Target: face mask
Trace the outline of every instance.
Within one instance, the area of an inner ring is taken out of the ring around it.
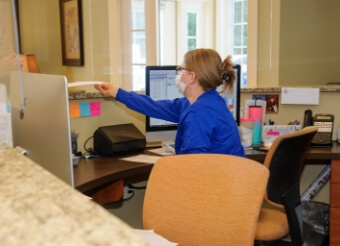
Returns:
[[[181,81],[181,75],[177,75],[176,78],[176,86],[179,92],[184,95],[185,87],[186,89],[186,84]]]

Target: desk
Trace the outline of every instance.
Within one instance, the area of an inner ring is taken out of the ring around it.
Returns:
[[[126,183],[136,181],[147,180],[152,168],[153,164],[135,163],[118,160],[124,156],[120,156],[118,157],[106,157],[95,159],[88,159],[90,160],[80,159],[78,166],[74,167],[75,188],[86,194],[99,187],[104,187],[115,181],[123,179],[126,180]],[[307,164],[331,164],[330,206],[330,246],[340,245],[340,146],[336,142],[332,148],[311,148],[306,155],[305,162]],[[255,150],[246,151],[247,157],[257,161],[263,163],[266,154],[267,153]]]
[[[330,164],[332,160],[340,160],[340,146],[336,143],[334,144],[333,144],[332,148],[310,148],[306,155],[305,159],[305,163],[308,164]],[[249,158],[257,161],[263,163],[265,158],[265,152],[260,151],[256,150],[249,150],[245,152],[248,158]]]
[[[80,191],[86,194],[92,190],[104,185],[111,183],[117,180],[124,179],[130,181],[135,181],[147,180],[153,166],[153,164],[138,163],[132,162],[122,161],[119,159],[126,156],[120,156],[118,157],[105,157],[89,159],[80,158],[78,165],[74,169],[74,178],[75,188]]]

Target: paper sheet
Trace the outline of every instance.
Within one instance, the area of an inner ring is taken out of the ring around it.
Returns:
[[[170,241],[158,234],[153,231],[155,230],[148,230],[132,229],[149,243],[149,246],[175,246],[179,244],[171,242]]]
[[[5,85],[4,84],[0,84],[0,140],[1,140],[13,148],[12,129],[11,115],[9,103],[7,95],[7,90]]]
[[[174,155],[174,154],[170,152],[166,152],[166,151],[162,146],[161,148],[151,149],[147,151],[149,151],[156,154],[163,156],[169,156]]]
[[[319,99],[320,89],[318,88],[282,88],[281,91],[281,104],[289,104],[308,105],[319,105]]]
[[[105,82],[97,81],[79,81],[77,82],[72,82],[68,83],[68,87],[71,88],[69,87],[84,86],[88,86],[90,85],[101,84]]]
[[[119,159],[121,160],[133,162],[137,162],[148,163],[154,164],[161,156],[155,156],[149,155],[142,154],[138,155],[124,158]]]

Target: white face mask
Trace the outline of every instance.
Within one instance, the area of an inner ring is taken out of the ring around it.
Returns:
[[[176,86],[179,92],[184,95],[185,87],[186,89],[186,84],[181,81],[181,75],[177,75],[176,78]]]

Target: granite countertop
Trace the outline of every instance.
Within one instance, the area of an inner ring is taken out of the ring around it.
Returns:
[[[241,92],[244,93],[280,93],[282,88],[280,87],[269,87],[267,88],[241,88]],[[340,86],[338,85],[331,85],[327,86],[323,86],[319,87],[315,86],[306,86],[302,87],[286,86],[283,88],[319,88],[320,90],[320,92],[340,92]]]
[[[86,99],[106,98],[105,97],[107,96],[103,96],[101,93],[94,91],[90,92],[82,91],[71,91],[73,90],[69,91],[69,100]],[[266,88],[241,88],[241,93],[280,93],[281,91],[281,87],[270,87]],[[302,88],[319,88],[321,93],[322,92],[340,92],[340,86],[338,85],[328,85],[330,86],[314,87],[308,86]],[[298,88],[300,87],[295,87]]]
[[[98,245],[102,246],[111,245],[123,245],[144,246],[148,244],[142,239],[126,224],[79,192],[74,189],[47,171],[37,164],[0,141],[0,204],[1,212],[0,219],[1,223],[0,232],[0,245],[32,245],[36,246],[43,245]]]

